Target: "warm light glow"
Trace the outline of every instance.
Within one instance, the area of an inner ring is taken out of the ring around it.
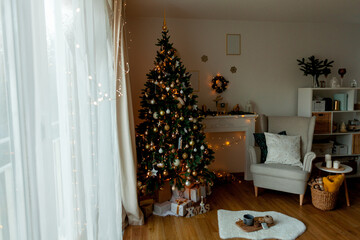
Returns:
[[[226,141],[225,144],[226,145],[230,145],[230,141]]]

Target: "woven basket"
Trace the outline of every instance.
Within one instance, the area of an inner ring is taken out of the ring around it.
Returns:
[[[324,211],[331,210],[335,208],[338,196],[338,191],[334,192],[328,192],[319,190],[314,188],[315,187],[314,184],[311,188],[312,204],[317,208]]]

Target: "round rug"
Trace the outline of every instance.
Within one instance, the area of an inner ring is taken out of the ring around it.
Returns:
[[[266,239],[270,238],[283,239],[295,239],[306,231],[306,227],[304,223],[294,218],[278,212],[273,211],[261,212],[244,210],[242,211],[238,211],[218,210],[218,218],[219,234],[221,239],[235,238],[258,239]],[[256,217],[268,215],[272,216],[276,224],[268,229],[263,229],[258,231],[252,232],[246,232],[236,225],[236,221],[239,219],[243,219],[243,215],[250,214]]]

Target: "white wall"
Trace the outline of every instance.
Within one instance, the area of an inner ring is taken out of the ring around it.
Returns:
[[[228,90],[222,95],[231,107],[238,103],[243,108],[248,100],[252,100],[256,112],[272,115],[297,115],[297,87],[310,87],[312,82],[311,76],[304,77],[297,64],[296,59],[313,55],[335,61],[332,75],[338,76],[337,71],[339,67],[347,68],[346,78],[360,80],[360,25],[343,25],[307,23],[257,22],[236,21],[167,19],[170,36],[170,40],[178,50],[181,58],[187,70],[199,70],[201,83],[199,97],[199,106],[205,104],[213,109],[215,105],[213,100],[215,96],[208,84],[216,73],[222,74],[230,83]],[[137,122],[137,111],[140,107],[140,93],[146,80],[146,75],[152,67],[158,49],[155,45],[161,36],[162,18],[129,18],[127,27],[130,32],[129,52],[133,101],[135,117]],[[225,52],[225,37],[227,33],[241,34],[241,56],[227,56]],[[238,70],[234,75],[229,71],[231,66],[236,66]],[[205,63],[201,61],[201,56],[205,54],[210,59]]]

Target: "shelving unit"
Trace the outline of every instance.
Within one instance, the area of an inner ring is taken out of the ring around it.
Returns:
[[[359,101],[360,103],[360,88],[298,88],[298,116],[310,117],[315,115],[317,118],[314,136],[314,142],[325,141],[333,141],[334,143],[347,146],[347,153],[345,154],[332,155],[341,161],[341,158],[351,158],[355,160],[357,165],[357,173],[350,175],[352,177],[360,177],[360,135],[360,131],[339,132],[339,126],[342,121],[347,124],[349,120],[358,119],[360,120],[360,110],[355,110],[354,105]],[[313,111],[313,105],[312,101],[317,97],[322,98],[330,98],[334,101],[334,95],[339,93],[343,93],[347,95],[347,109],[340,111]],[[322,154],[316,157],[324,157]],[[337,125],[337,129],[333,127]]]

